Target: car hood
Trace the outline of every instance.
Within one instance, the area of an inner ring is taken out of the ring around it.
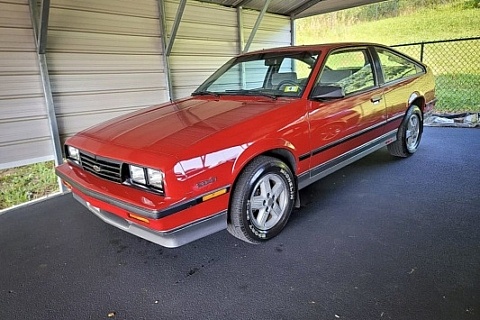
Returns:
[[[275,100],[268,98],[259,98],[255,100],[239,100],[232,97],[194,97],[187,99],[162,105],[151,107],[110,120],[90,128],[78,134],[79,135],[103,143],[141,151],[144,150],[149,153],[158,153],[176,156],[183,151],[202,140],[220,131],[246,121],[251,118],[273,110],[291,102],[291,99],[281,99]]]

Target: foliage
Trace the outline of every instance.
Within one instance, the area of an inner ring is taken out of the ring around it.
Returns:
[[[58,183],[53,169],[54,165],[53,162],[45,162],[4,170],[0,170],[0,209],[6,208],[45,196],[58,191]]]
[[[383,43],[388,45],[427,41],[479,36],[480,14],[479,9],[466,6],[469,1],[451,0],[445,5],[425,7],[415,7],[414,3],[447,2],[436,0],[406,0],[382,2],[363,7],[349,9],[345,10],[298,20],[296,26],[297,30],[297,44],[306,44],[345,41],[363,41]],[[392,13],[378,13],[378,18],[371,14],[361,13],[377,6],[384,6],[399,2],[399,9],[395,18]]]
[[[480,8],[480,0],[468,0],[470,1],[465,1],[464,6],[465,9],[474,8]]]

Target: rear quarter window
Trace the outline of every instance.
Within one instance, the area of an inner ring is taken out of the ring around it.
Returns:
[[[419,74],[423,73],[424,71],[423,67],[413,61],[406,58],[394,52],[381,48],[377,48],[376,50],[381,64],[384,78],[384,80],[386,83],[398,80]]]

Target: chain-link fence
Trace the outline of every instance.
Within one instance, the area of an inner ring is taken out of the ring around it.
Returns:
[[[436,92],[437,100],[435,113],[454,113],[471,112],[476,113],[480,112],[480,36],[475,38],[435,41],[407,44],[401,44],[392,46],[398,50],[418,59],[428,65],[433,71],[436,81]]]

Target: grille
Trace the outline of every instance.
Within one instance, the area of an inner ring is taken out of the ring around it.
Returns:
[[[121,169],[121,163],[113,161],[109,159],[102,158],[82,152],[80,152],[81,166],[82,164],[83,169],[101,178],[120,183],[122,182]]]

